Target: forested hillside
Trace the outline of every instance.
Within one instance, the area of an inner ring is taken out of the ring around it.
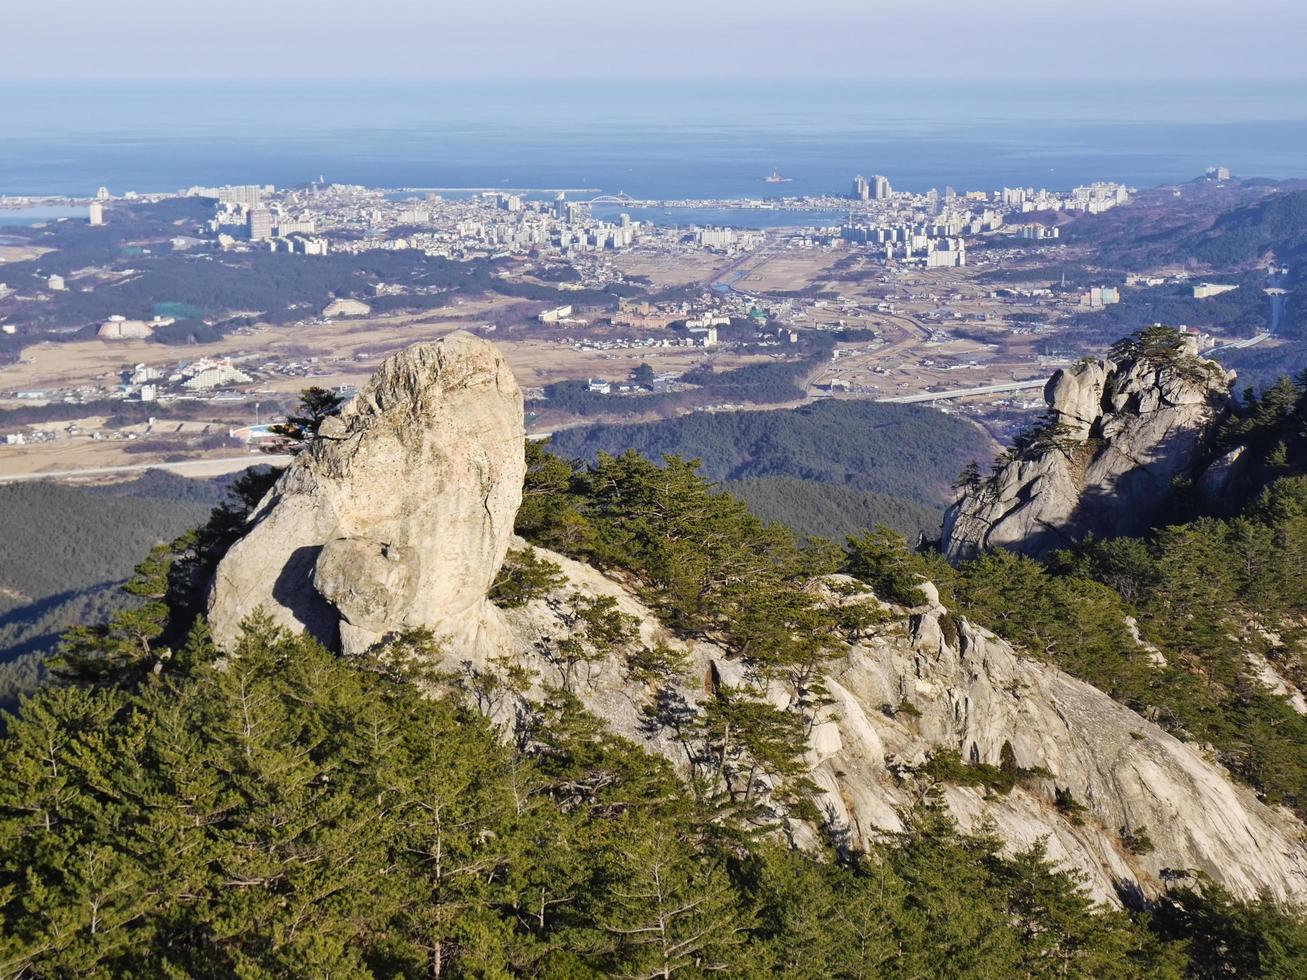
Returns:
[[[885,525],[913,542],[921,535],[933,540],[939,529],[939,512],[937,507],[924,505],[915,500],[825,483],[782,476],[766,476],[724,481],[723,489],[744,501],[752,512],[767,521],[780,522],[798,534],[841,541],[870,527]]]
[[[120,588],[145,550],[201,523],[225,493],[225,481],[193,481],[161,472],[151,472],[135,481],[98,487],[72,486],[41,482],[0,485],[0,705],[12,703],[17,693],[32,690],[42,675],[41,659],[53,649],[62,631],[75,624],[99,621],[125,603]]]
[[[953,478],[969,459],[985,463],[993,454],[986,435],[970,423],[922,406],[856,401],[827,401],[791,410],[699,413],[659,422],[593,426],[558,432],[551,441],[551,450],[562,456],[592,459],[601,451],[616,455],[630,448],[655,461],[672,454],[700,461],[700,473],[711,480],[730,481],[767,477],[784,477],[869,491],[935,508],[947,503]]]
[[[227,666],[219,667],[201,634],[180,655],[178,668],[136,690],[55,688],[25,706],[0,748],[0,972],[7,976],[555,977],[878,976],[1181,977],[1189,960],[1184,939],[1217,933],[1235,944],[1210,957],[1220,966],[1293,969],[1298,926],[1271,906],[1247,912],[1218,893],[1179,892],[1155,921],[1089,905],[1071,877],[1049,870],[1038,847],[1005,859],[992,839],[961,835],[926,801],[908,829],[867,854],[802,854],[715,820],[666,765],[610,735],[559,692],[515,749],[454,698],[433,701],[379,660],[343,662],[309,641],[255,626]]]
[[[1001,857],[996,840],[959,833],[939,803],[949,780],[1000,780],[999,770],[957,762],[932,768],[903,830],[862,851],[835,840],[812,852],[791,850],[778,826],[763,834],[755,805],[711,780],[678,780],[669,766],[610,733],[562,687],[527,705],[518,736],[505,742],[472,707],[496,689],[447,683],[443,697],[428,698],[414,681],[440,682],[412,658],[436,639],[408,632],[366,655],[344,659],[255,620],[232,656],[219,658],[196,614],[191,571],[211,567],[260,487],[247,481],[239,505],[219,513],[204,533],[155,551],[132,585],[146,605],[76,637],[61,667],[69,683],[45,689],[8,724],[0,761],[0,973],[37,977],[74,975],[213,976],[1067,977],[1298,976],[1307,966],[1307,931],[1293,913],[1268,902],[1236,903],[1218,887],[1179,870],[1166,893],[1132,913],[1091,905],[1072,876],[1051,870],[1039,846]],[[846,551],[802,548],[784,529],[765,527],[674,460],[662,471],[631,453],[581,470],[533,449],[521,531],[633,575],[676,631],[711,631],[760,670],[810,672],[827,627],[867,629],[875,610],[822,610],[804,581],[842,563],[887,596],[911,583],[913,556],[890,536],[866,536]],[[739,743],[762,771],[781,775],[799,807],[804,736],[791,714],[724,688],[699,721],[704,738]],[[576,657],[595,656],[621,621],[598,607],[579,619]],[[650,691],[678,667],[667,650],[647,650],[629,667]],[[548,567],[519,568],[516,600],[540,588]],[[811,636],[785,626],[796,616],[814,626]]]

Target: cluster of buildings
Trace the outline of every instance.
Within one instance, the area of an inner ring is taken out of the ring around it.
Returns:
[[[219,359],[205,357],[189,362],[181,362],[170,371],[139,363],[129,371],[124,371],[120,391],[123,396],[144,402],[156,401],[165,394],[199,394],[252,383],[251,376],[237,368],[229,357]]]
[[[1080,297],[1079,304],[1090,309],[1099,309],[1120,303],[1120,293],[1118,287],[1108,286],[1093,286]]]
[[[1035,221],[1013,221],[1014,216],[1040,212],[1097,214],[1129,201],[1131,190],[1118,183],[1099,182],[1065,191],[1027,188],[1003,188],[995,192],[973,191],[960,195],[950,186],[940,195],[935,188],[923,194],[894,192],[887,178],[877,176],[869,180],[860,175],[854,178],[850,198],[859,205],[849,207],[847,218],[838,230],[843,242],[871,247],[882,253],[884,260],[921,265],[927,268],[946,268],[966,265],[966,246],[964,238],[1007,229],[1027,239],[1059,239],[1059,227]]]
[[[1056,226],[1046,226],[1036,221],[1018,226],[1018,233],[1023,239],[1038,240],[1060,239],[1060,228]]]
[[[1128,202],[1130,197],[1130,190],[1123,185],[1110,182],[1096,182],[1089,185],[1077,187],[1069,192],[1057,192],[1044,189],[1020,188],[1003,188],[998,194],[999,202],[1007,209],[1021,213],[1045,211],[1062,211],[1095,214],[1101,213]]]
[[[854,177],[850,196],[854,200],[862,201],[877,200],[886,200],[894,195],[888,178],[881,175],[874,175],[869,182],[862,174]]]
[[[1003,223],[998,216],[986,214],[974,219],[951,215],[934,222],[900,223],[865,223],[852,218],[841,227],[839,237],[843,241],[876,249],[887,260],[922,265],[930,269],[966,266],[966,246],[962,234],[968,233],[976,234],[999,227]]]
[[[566,192],[543,193],[481,192],[449,198],[427,191],[423,197],[399,195],[355,185],[315,183],[302,188],[279,191],[269,185],[189,188],[186,194],[215,198],[216,204],[206,229],[227,249],[260,247],[306,255],[416,249],[428,254],[457,260],[480,256],[525,255],[548,249],[569,257],[628,250],[644,242],[659,247],[733,251],[757,247],[765,237],[759,232],[710,227],[671,228],[637,221],[623,212],[608,219],[594,215],[588,202],[567,199]]]
[[[317,218],[296,205],[289,195],[274,203],[267,200],[278,193],[273,185],[240,185],[215,188],[192,187],[187,194],[216,198],[215,211],[207,226],[210,233],[217,234],[220,245],[225,249],[240,247],[242,243],[261,244],[273,251],[283,251],[307,255],[327,255],[330,247],[327,238],[317,235]]]

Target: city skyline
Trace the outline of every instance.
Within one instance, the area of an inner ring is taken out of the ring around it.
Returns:
[[[580,0],[549,6],[514,0],[444,3],[437,9],[414,0],[381,0],[365,5],[349,0],[283,0],[274,6],[249,0],[222,0],[199,7],[153,0],[19,0],[6,10],[6,57],[0,67],[4,79],[441,78],[804,78],[1102,79],[1109,78],[1303,79],[1307,70],[1300,56],[1307,11],[1290,0],[1254,0],[1237,6],[1211,1],[1152,0],[1144,6],[1114,0],[1099,3],[1005,0],[979,5],[958,0],[940,0],[926,11],[873,0],[816,0],[801,7],[768,0],[725,0],[709,7],[680,0],[654,4]]]

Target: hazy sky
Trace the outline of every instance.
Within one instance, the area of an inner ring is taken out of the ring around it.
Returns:
[[[1302,78],[1307,76],[1307,3],[1302,0],[883,0],[337,0],[0,0],[0,78],[422,77],[687,76],[827,76],[960,78]]]

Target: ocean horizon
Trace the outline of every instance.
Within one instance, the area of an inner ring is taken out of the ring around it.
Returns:
[[[0,112],[0,195],[88,195],[101,185],[117,193],[173,191],[195,185],[255,182],[289,186],[317,179],[382,187],[585,188],[649,199],[770,197],[845,192],[854,174],[886,174],[896,187],[915,191],[1033,186],[1065,189],[1097,179],[1143,187],[1187,180],[1220,163],[1242,177],[1307,178],[1307,82],[1031,82],[694,81],[423,82],[271,81],[85,84],[35,81],[9,85]],[[790,179],[783,184],[764,181],[774,171]]]

